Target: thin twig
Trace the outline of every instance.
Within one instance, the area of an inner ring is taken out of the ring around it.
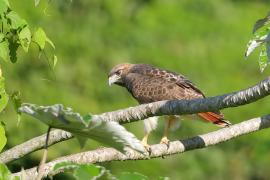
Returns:
[[[37,180],[41,180],[45,171],[44,170],[44,166],[46,162],[47,158],[48,150],[49,134],[50,135],[51,128],[49,125],[47,132],[45,143],[43,156],[40,162],[38,170],[38,175],[36,179]]]

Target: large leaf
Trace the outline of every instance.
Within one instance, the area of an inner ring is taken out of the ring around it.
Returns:
[[[52,59],[53,68],[55,68],[56,65],[58,60],[56,55],[54,55]]]
[[[265,45],[263,45],[263,47],[260,53],[259,58],[259,63],[260,71],[263,72],[266,67],[269,63],[269,60],[267,54],[269,53],[267,53]]]
[[[253,33],[254,33],[260,28],[264,26],[265,24],[269,23],[270,19],[270,13],[269,11],[265,18],[261,19],[260,19],[257,21],[256,22],[253,28]]]
[[[11,174],[9,170],[8,169],[4,164],[0,163],[0,179],[2,180],[9,179]]]
[[[74,177],[78,180],[83,180],[98,179],[102,178],[103,179],[116,179],[114,178],[110,178],[113,177],[110,172],[103,167],[101,166],[97,166],[93,164],[79,164],[71,162],[62,162],[57,164],[56,164],[53,169],[55,171],[71,171]]]
[[[21,179],[17,176],[16,177],[12,176],[10,171],[9,170],[6,166],[7,165],[5,165],[1,163],[0,164],[0,180],[17,180]]]
[[[42,28],[38,28],[36,32],[34,33],[33,38],[33,42],[36,42],[40,49],[43,50],[45,47],[46,42],[50,44],[53,49],[55,49],[55,46],[52,41],[48,38],[46,34]]]
[[[245,53],[245,57],[248,57],[255,49],[261,45],[266,42],[267,38],[267,35],[265,35],[259,38],[256,38],[252,39],[248,42],[247,49]]]
[[[5,135],[5,132],[4,125],[1,121],[0,124],[0,153],[6,144],[7,140],[7,139]]]
[[[31,41],[31,33],[29,28],[27,27],[29,26],[25,26],[19,33],[19,35],[18,33],[20,43],[23,48],[25,52],[27,52]]]
[[[42,51],[45,47],[47,37],[46,34],[42,28],[38,28],[36,32],[34,33],[33,38],[32,40],[37,43],[37,44]]]
[[[16,29],[16,30],[20,28],[22,29],[23,27],[27,25],[27,22],[19,16],[16,12],[12,11],[11,11],[7,14],[8,24],[10,25],[11,29]]]
[[[23,104],[19,111],[25,113],[34,117],[38,119],[49,126],[56,128],[62,129],[68,131],[72,133],[76,136],[79,136],[85,138],[90,138],[113,147],[119,150],[123,151],[123,148],[126,146],[130,147],[140,152],[145,152],[144,148],[140,141],[132,134],[129,132],[122,126],[115,122],[106,122],[99,119],[93,119],[92,120],[90,116],[84,119],[79,113],[73,112],[71,108],[64,108],[62,104],[58,104],[50,106],[40,106],[32,104]]]
[[[3,39],[0,43],[0,58],[5,61],[9,61],[9,44],[7,40]]]
[[[2,14],[8,10],[8,5],[7,2],[8,4],[7,0],[0,0],[0,14]]]
[[[12,38],[10,38],[8,42],[9,42],[9,51],[10,61],[13,63],[17,62],[17,51],[19,46],[19,42],[18,44],[17,41]]]
[[[35,6],[37,6],[40,2],[40,0],[35,0]]]
[[[8,95],[5,90],[5,81],[4,77],[0,76],[0,112],[2,112],[4,108],[5,108],[7,104],[9,99]]]

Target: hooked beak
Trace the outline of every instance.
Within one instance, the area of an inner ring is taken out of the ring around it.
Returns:
[[[114,75],[110,76],[108,82],[109,86],[110,86],[115,83],[119,81],[121,78],[119,75],[113,74]]]

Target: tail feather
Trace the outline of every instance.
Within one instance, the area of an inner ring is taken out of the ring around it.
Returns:
[[[216,113],[212,112],[206,112],[204,113],[198,113],[198,117],[199,116],[204,119],[204,120],[209,121],[221,127],[226,127],[232,124],[229,121],[225,120],[223,115],[221,114]]]

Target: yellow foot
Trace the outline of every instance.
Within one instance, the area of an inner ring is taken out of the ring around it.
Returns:
[[[147,142],[143,141],[141,141],[141,142],[144,147],[148,152],[149,153],[151,153],[151,147]]]
[[[162,138],[160,142],[160,144],[164,144],[168,147],[166,148],[169,148],[170,142],[170,140],[165,136],[163,137]]]

